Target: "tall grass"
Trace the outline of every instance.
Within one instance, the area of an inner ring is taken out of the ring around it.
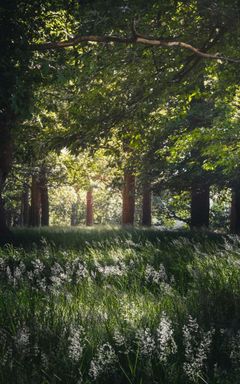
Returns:
[[[195,234],[159,233],[155,231],[86,230],[71,232],[44,229],[37,237],[36,231],[17,232],[18,244],[25,245],[24,236],[28,235],[36,243],[32,246],[28,238],[27,247],[8,245],[0,248],[0,383],[32,383],[36,384],[65,383],[111,383],[134,384],[157,383],[168,384],[201,383],[226,384],[239,382],[240,344],[240,255],[238,238],[227,239]]]
[[[38,247],[42,245],[43,238],[49,244],[53,244],[55,248],[76,249],[83,248],[89,244],[93,245],[99,242],[102,244],[110,240],[111,244],[115,238],[125,240],[130,239],[137,243],[139,242],[143,243],[146,241],[155,242],[161,240],[165,243],[180,237],[188,238],[196,242],[207,243],[223,242],[224,236],[220,234],[202,231],[189,231],[185,230],[171,231],[161,231],[157,229],[139,228],[126,227],[125,229],[119,226],[100,226],[88,227],[84,227],[59,227],[23,228],[14,228],[12,231],[12,235],[11,242],[16,246],[21,246],[31,248],[34,244]]]

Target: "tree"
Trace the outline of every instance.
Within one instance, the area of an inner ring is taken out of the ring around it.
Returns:
[[[73,155],[69,151],[63,150],[59,159],[66,168],[66,182],[73,187],[78,198],[74,204],[74,210],[75,214],[74,223],[75,225],[80,223],[77,217],[78,206],[80,203],[80,192],[83,191],[86,195],[86,213],[85,222],[87,226],[93,225],[94,217],[93,200],[97,190],[102,190],[106,195],[106,189],[110,189],[110,194],[114,193],[116,189],[113,185],[113,181],[118,173],[115,165],[114,167],[110,165],[111,157],[106,155],[105,150],[99,149],[93,156],[89,151],[85,151],[77,155]],[[109,195],[107,195],[105,200],[109,200]],[[97,213],[96,211],[95,217],[97,217]]]
[[[38,177],[36,174],[32,174],[31,189],[31,199],[30,214],[29,225],[33,227],[39,227],[41,222],[41,211],[40,213],[41,206],[41,202],[40,185]]]
[[[46,166],[42,166],[41,170],[40,168],[39,185],[40,192],[41,206],[41,226],[49,226],[49,199],[48,188],[47,171]]]
[[[92,226],[94,222],[93,211],[93,187],[90,187],[87,192],[86,197],[86,225],[88,226]]]
[[[34,54],[30,51],[25,49],[31,40],[38,28],[39,21],[37,23],[38,12],[42,6],[35,2],[31,7],[28,2],[14,0],[10,0],[1,5],[0,20],[0,34],[1,38],[0,51],[0,80],[1,84],[0,101],[0,127],[1,131],[0,152],[0,236],[2,237],[7,231],[6,220],[4,210],[4,202],[2,196],[6,180],[11,168],[13,157],[14,137],[20,124],[29,112],[29,101],[32,88],[30,82],[29,69],[32,55]]]
[[[29,188],[28,184],[25,183],[23,189],[21,203],[21,218],[20,222],[21,226],[27,227],[29,223]]]
[[[145,226],[151,226],[152,222],[152,214],[151,210],[152,202],[152,194],[151,187],[150,183],[146,181],[143,185],[142,202],[142,225]]]
[[[122,218],[122,225],[132,225],[134,224],[135,202],[135,175],[131,172],[133,171],[129,170],[125,169],[124,173],[123,186],[123,197]]]
[[[236,59],[225,59],[234,57],[238,43],[234,38],[238,34],[239,26],[237,15],[240,6],[237,1],[214,2],[204,1],[177,2],[173,0],[165,3],[134,1],[124,3],[111,1],[91,3],[87,1],[82,4],[74,0],[71,7],[64,1],[35,2],[30,4],[23,1],[19,3],[12,0],[4,9],[3,25],[6,42],[0,46],[3,51],[2,60],[3,76],[6,83],[10,72],[12,85],[4,87],[10,92],[1,99],[7,101],[8,108],[2,108],[5,118],[0,119],[5,127],[16,125],[16,120],[20,121],[28,108],[23,108],[23,99],[26,105],[29,97],[22,97],[33,87],[27,87],[26,79],[30,79],[42,77],[46,86],[45,90],[52,90],[54,81],[63,73],[62,85],[71,86],[67,94],[59,91],[59,87],[55,86],[53,99],[59,99],[59,107],[56,114],[59,120],[64,123],[61,128],[50,132],[54,137],[55,145],[76,148],[97,147],[103,139],[111,137],[113,127],[120,130],[130,121],[136,125],[145,118],[182,85],[186,77],[203,70],[199,65],[201,58],[209,59],[209,63],[213,61],[217,71],[224,70],[235,63]],[[4,159],[0,161],[1,175],[1,192],[12,162],[4,154]],[[12,148],[13,132],[10,128],[4,128],[6,140],[0,153],[6,153],[6,148]],[[3,206],[1,199],[1,223],[4,223]],[[10,56],[12,67],[5,65]],[[58,49],[70,47],[67,52]],[[181,29],[181,39],[176,38]],[[220,55],[213,53],[219,50],[223,53]],[[12,108],[12,94],[15,107]],[[57,106],[50,103],[53,110]],[[67,129],[67,121],[72,122]],[[43,44],[42,40],[51,41]],[[159,39],[159,34],[165,38]],[[95,41],[97,44],[87,44]],[[139,23],[134,22],[138,17]],[[179,50],[173,51],[174,46]],[[103,82],[108,77],[109,81]]]
[[[206,54],[195,49],[192,45],[186,44],[180,41],[169,41],[146,37],[137,33],[135,24],[133,22],[131,37],[127,38],[119,36],[103,35],[76,35],[75,37],[64,42],[54,42],[40,45],[34,49],[45,49],[66,48],[83,42],[112,43],[110,42],[118,43],[143,44],[157,46],[162,46],[170,48],[175,46],[193,51],[197,56],[211,59],[215,59],[225,61],[225,57],[213,54]],[[204,181],[205,184],[202,188],[199,182],[209,173],[202,170],[202,177],[197,176],[198,180],[193,181],[191,188],[192,192],[192,226],[208,226],[209,206],[209,189],[208,181]],[[222,17],[226,17],[228,20],[230,9],[226,12],[220,7],[217,9],[219,18],[217,22],[221,25],[221,31],[219,34],[219,29],[214,22],[213,15],[215,16],[216,9],[210,7],[210,16],[208,19],[209,24],[207,28],[211,38],[204,42],[204,46],[210,48],[216,44],[222,43],[223,36],[229,37],[229,30],[231,29],[229,23],[227,29],[223,28],[224,23]],[[123,195],[125,200],[123,204],[123,223],[126,220],[132,223],[133,221],[134,204],[133,197],[133,176],[126,170],[124,178],[124,184],[125,186]],[[185,74],[189,72],[198,64],[198,60],[191,58],[184,69],[175,74],[175,76],[169,76],[170,71],[165,70],[166,76],[166,80],[177,81],[182,78]],[[193,17],[199,16],[198,29],[206,27],[204,18],[206,15],[200,1],[193,9]],[[178,10],[181,16],[187,18],[189,15],[188,10],[180,4]],[[201,196],[202,203],[200,207],[205,208],[205,215],[200,215],[200,210],[197,210],[198,203],[195,200]],[[175,57],[174,63],[176,68],[180,67],[180,62]],[[191,159],[200,157],[196,153],[191,155]],[[157,61],[153,53],[154,64],[157,68]],[[126,210],[129,205],[129,217],[127,217]],[[190,33],[190,29],[186,29],[186,37]],[[150,12],[147,17],[154,17]],[[173,4],[169,7],[175,11]],[[213,27],[211,32],[209,25]],[[202,104],[200,108],[205,108]],[[161,69],[165,69],[164,65]],[[124,116],[124,112],[120,115]],[[203,191],[200,193],[201,187]],[[203,204],[203,198],[205,201]]]

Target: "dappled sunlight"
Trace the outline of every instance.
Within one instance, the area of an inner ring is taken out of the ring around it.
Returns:
[[[1,2],[0,11],[0,341],[0,384],[238,384],[240,375],[240,74],[239,68],[240,0],[190,0],[186,1],[130,0],[57,0],[9,0]]]

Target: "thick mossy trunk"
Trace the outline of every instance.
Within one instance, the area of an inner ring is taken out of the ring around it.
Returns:
[[[33,175],[32,177],[31,192],[31,199],[30,216],[29,225],[33,227],[39,227],[40,225],[40,215],[41,201],[40,186],[39,181],[36,175]]]
[[[6,215],[4,207],[4,202],[2,194],[3,194],[3,190],[5,185],[6,179],[11,168],[12,160],[12,145],[10,129],[6,122],[0,122],[0,240],[4,240],[5,236],[9,235],[10,232],[7,225],[6,219]]]
[[[151,187],[149,183],[145,182],[143,186],[142,205],[142,225],[150,227],[152,224],[152,214],[151,210],[152,202],[152,196]]]
[[[86,225],[88,226],[92,226],[94,224],[93,209],[93,189],[91,186],[87,192],[86,199]]]
[[[123,195],[122,216],[122,225],[134,225],[135,202],[135,175],[131,172],[127,170],[125,170],[124,174]]]
[[[41,209],[41,226],[49,226],[49,203],[48,186],[46,172],[46,171],[44,168],[41,170],[39,182],[40,186],[40,191]]]
[[[231,233],[238,234],[240,234],[240,186],[236,186],[232,187],[232,199],[231,204],[230,223],[230,229]]]
[[[191,194],[191,220],[190,225],[191,229],[195,229],[208,228],[209,226],[209,212],[210,204],[209,206],[210,195],[210,191],[209,186],[198,185],[200,186],[196,186],[192,187]]]
[[[29,207],[29,187],[26,183],[24,186],[24,188],[22,193],[21,210],[21,225],[24,226],[24,227],[29,225]]]

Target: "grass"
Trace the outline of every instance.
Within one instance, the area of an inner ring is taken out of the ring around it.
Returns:
[[[106,383],[133,384],[179,384],[188,383],[230,384],[239,383],[240,341],[240,262],[239,239],[204,233],[176,232],[160,232],[155,230],[85,229],[43,229],[41,230],[16,230],[14,244],[0,247],[0,383],[35,384],[65,383],[74,384]]]
[[[211,232],[199,231],[177,230],[179,231],[160,231],[157,229],[148,229],[127,227],[124,229],[118,226],[103,226],[85,227],[58,227],[26,228],[17,228],[13,229],[13,238],[11,242],[16,246],[21,246],[31,248],[34,244],[38,247],[42,245],[43,240],[50,244],[54,245],[55,248],[76,249],[82,248],[90,244],[93,245],[99,242],[102,244],[109,240],[112,242],[116,239],[130,239],[134,241],[143,243],[149,241],[153,243],[160,240],[166,242],[183,237],[191,240],[195,242],[207,243],[214,242],[213,243],[223,241],[224,235]]]

